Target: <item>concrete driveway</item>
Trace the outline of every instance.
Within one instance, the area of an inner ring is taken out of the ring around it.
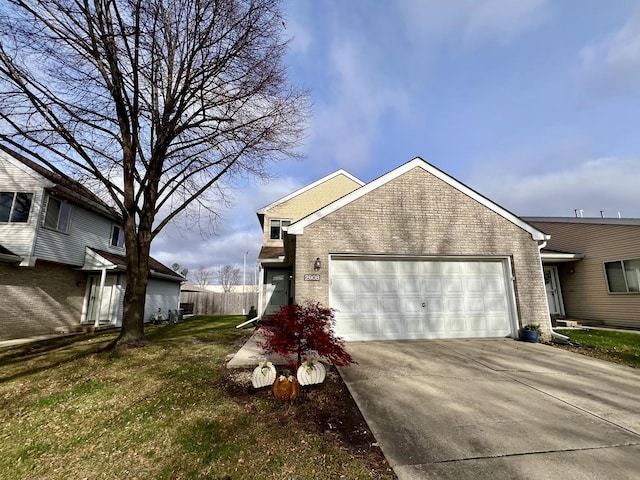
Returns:
[[[392,467],[400,479],[640,479],[640,372],[634,369],[590,358],[545,345],[519,342],[508,339],[484,340],[409,341],[348,343],[346,348],[359,364],[339,369],[342,376]]]

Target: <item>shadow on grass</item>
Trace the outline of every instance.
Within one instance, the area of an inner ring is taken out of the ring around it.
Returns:
[[[112,331],[91,334],[82,334],[48,339],[0,349],[0,368],[13,366],[18,370],[4,375],[0,375],[0,384],[19,378],[39,373],[93,355],[113,350],[116,333]],[[211,342],[233,344],[247,335],[246,331],[234,329],[235,325],[243,320],[244,316],[196,316],[175,324],[169,324],[157,326],[151,325],[145,326],[145,337],[149,343],[165,344],[187,340],[194,340],[206,343]],[[21,362],[25,364],[23,369],[19,369]],[[33,365],[36,361],[42,363]],[[55,354],[52,358],[46,358]]]

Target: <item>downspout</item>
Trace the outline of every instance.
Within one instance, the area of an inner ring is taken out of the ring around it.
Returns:
[[[553,330],[553,326],[550,320],[549,321],[550,327],[550,331],[552,338],[557,340],[562,343],[571,343],[569,337],[561,334]],[[543,240],[538,246],[539,252],[540,253],[541,269],[543,272],[542,265],[541,251],[547,244],[547,240]],[[543,282],[544,280],[544,274],[543,276]]]
[[[239,329],[251,324],[258,325],[258,322],[262,319],[263,311],[263,305],[264,301],[263,297],[264,281],[264,270],[261,264],[259,262],[258,266],[259,270],[258,281],[258,310],[257,308],[258,315],[257,317],[247,320],[236,326],[235,328]]]

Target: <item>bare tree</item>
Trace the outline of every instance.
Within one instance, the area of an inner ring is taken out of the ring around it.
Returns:
[[[209,285],[212,273],[211,270],[203,266],[199,266],[197,270],[193,274],[193,280],[195,284],[204,289],[208,284]]]
[[[302,138],[308,110],[308,95],[288,82],[283,60],[286,48],[279,0],[4,0],[0,14],[0,140],[54,168],[83,179],[97,179],[112,205],[122,214],[127,260],[127,278],[122,329],[116,346],[141,344],[144,339],[143,318],[151,242],[178,214],[212,219],[218,212],[222,182],[227,178],[267,175],[267,166],[273,161],[294,156]]]
[[[231,292],[233,286],[240,284],[241,276],[241,271],[239,268],[233,267],[229,265],[221,266],[217,271],[217,277],[225,292]]]

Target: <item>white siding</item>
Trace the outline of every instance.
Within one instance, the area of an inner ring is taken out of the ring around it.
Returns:
[[[39,226],[34,254],[41,259],[80,266],[84,263],[86,245],[93,248],[109,251],[119,254],[124,254],[123,249],[115,249],[110,246],[110,238],[113,221],[74,203],[71,218],[69,233],[64,233]]]
[[[0,151],[0,191],[13,192],[28,192],[33,194],[31,209],[27,223],[0,223],[0,244],[19,256],[26,257],[30,256],[32,251],[37,223],[39,217],[44,185],[43,180],[36,175],[30,175],[6,160],[4,152]]]
[[[161,310],[162,317],[166,319],[168,316],[168,310],[174,310],[179,308],[180,283],[165,280],[150,278],[148,282],[144,318],[147,322],[151,316],[156,313]]]

